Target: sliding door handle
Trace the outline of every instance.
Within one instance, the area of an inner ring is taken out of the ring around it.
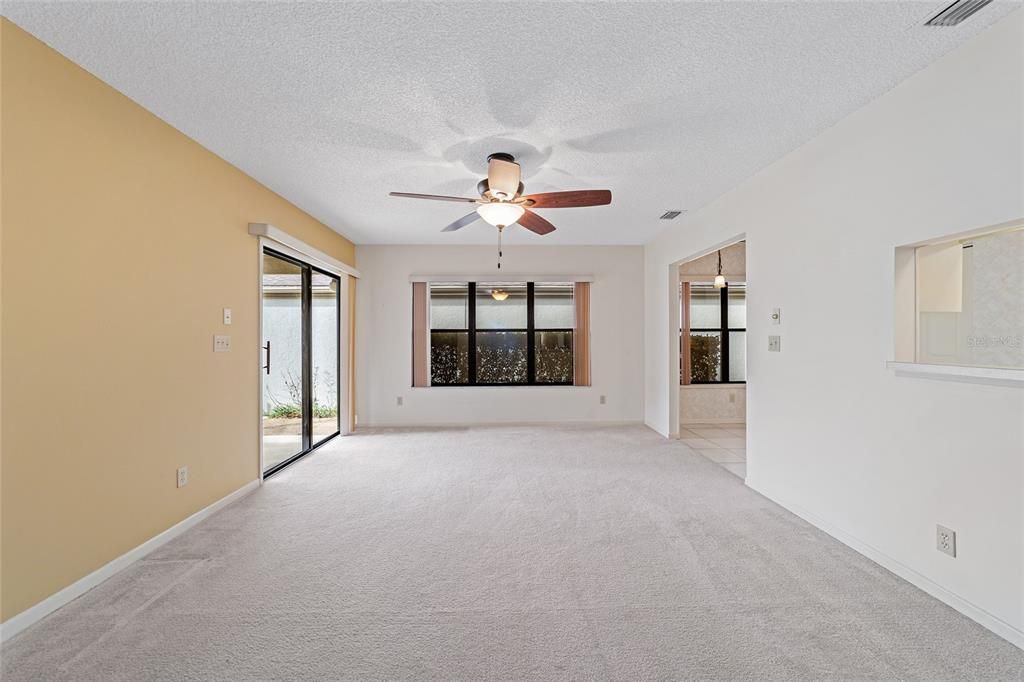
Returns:
[[[267,375],[269,375],[271,370],[271,342],[268,340],[266,345],[261,347],[266,351],[266,365],[261,369],[265,369]]]

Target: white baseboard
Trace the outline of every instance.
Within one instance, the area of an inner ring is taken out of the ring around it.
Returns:
[[[695,418],[680,421],[680,426],[685,429],[688,425],[697,424],[733,425],[741,426],[746,423],[744,418],[733,417],[734,418]]]
[[[254,480],[219,500],[200,510],[178,523],[31,607],[0,624],[0,642],[7,641],[37,622],[90,590],[205,519],[217,511],[242,498],[259,487],[260,481]]]
[[[389,421],[359,422],[356,433],[360,429],[389,428],[478,428],[536,426],[540,427],[547,426],[634,426],[643,424],[642,420],[603,420],[515,421],[443,422],[419,422],[411,421],[407,422]]]
[[[780,496],[771,493],[753,484],[748,476],[746,483],[750,488],[796,515],[876,563],[988,629],[1017,647],[1024,650],[1024,632],[968,600],[941,586],[922,574],[810,512],[798,505],[789,503]]]

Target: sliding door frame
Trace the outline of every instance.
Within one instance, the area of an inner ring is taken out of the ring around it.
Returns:
[[[334,432],[317,440],[312,440],[317,436],[313,432],[312,420],[316,417],[313,413],[314,399],[311,374],[310,376],[305,399],[308,403],[309,437],[308,449],[313,449],[335,437],[346,433],[344,426],[348,423],[347,414],[342,408],[343,404],[342,396],[347,390],[342,384],[342,353],[347,346],[342,339],[343,283],[347,276],[329,272],[312,264],[307,264],[309,281],[305,296],[308,300],[309,314],[303,318],[310,342],[304,350],[309,356],[308,360],[304,359],[307,370],[313,371],[312,338],[313,308],[312,303],[312,274],[317,272],[337,280],[335,333],[338,345],[336,356],[335,376],[337,381],[336,394],[337,413],[336,418],[336,428]]]
[[[315,255],[310,255],[270,238],[259,236],[257,253],[258,265],[257,333],[260,341],[257,345],[259,380],[257,400],[258,468],[260,481],[280,470],[338,436],[350,435],[353,422],[351,396],[351,363],[352,359],[350,335],[350,277],[357,276],[338,268],[330,267]],[[263,369],[265,358],[263,344],[263,279],[264,253],[302,267],[302,361],[303,367],[302,450],[265,472],[263,437],[264,387],[265,377]],[[311,279],[313,271],[338,279],[336,325],[338,346],[337,351],[337,389],[338,419],[336,432],[313,442],[312,425],[313,414],[312,407],[311,347],[312,329],[311,300]]]

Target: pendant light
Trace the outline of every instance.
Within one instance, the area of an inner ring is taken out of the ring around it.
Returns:
[[[492,298],[497,301],[503,301],[507,299],[509,295],[508,292],[502,289],[493,289],[489,292]]]
[[[717,274],[714,280],[714,287],[717,289],[727,288],[727,283],[722,271],[721,250],[718,250],[718,254]]]

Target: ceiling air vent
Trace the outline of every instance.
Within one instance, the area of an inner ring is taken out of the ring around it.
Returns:
[[[672,220],[680,216],[684,211],[680,210],[668,210],[660,216],[660,220]]]
[[[941,27],[950,26],[956,26],[992,2],[992,0],[957,0],[925,22],[925,26],[937,26]]]

